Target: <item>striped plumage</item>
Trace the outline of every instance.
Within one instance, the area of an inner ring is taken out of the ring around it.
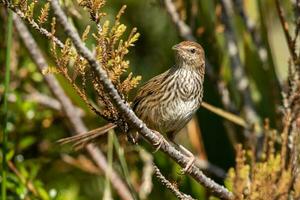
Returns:
[[[139,118],[140,118],[146,123],[148,127],[159,132],[167,134],[168,138],[172,140],[176,133],[182,129],[192,117],[192,116],[201,105],[203,94],[203,87],[205,64],[204,52],[201,46],[194,42],[186,41],[172,47],[176,53],[176,64],[167,71],[149,80],[139,91],[133,103],[133,109]]]

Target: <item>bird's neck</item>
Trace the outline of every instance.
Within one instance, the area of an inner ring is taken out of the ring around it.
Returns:
[[[177,62],[176,61],[175,67],[174,65],[175,70],[185,70],[189,71],[193,73],[195,73],[195,75],[201,76],[199,77],[203,80],[204,79],[205,69],[205,63],[196,64],[196,63]]]

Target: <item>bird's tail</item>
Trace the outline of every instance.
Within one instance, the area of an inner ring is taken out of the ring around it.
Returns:
[[[92,142],[97,138],[105,134],[110,130],[116,127],[116,125],[112,123],[110,123],[106,125],[92,130],[84,133],[81,133],[77,135],[65,138],[63,138],[57,141],[58,143],[62,145],[64,144],[73,143],[73,147],[78,150],[84,147],[88,144]]]

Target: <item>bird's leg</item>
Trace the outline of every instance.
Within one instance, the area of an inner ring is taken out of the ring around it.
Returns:
[[[177,145],[182,151],[185,154],[189,157],[189,160],[187,164],[183,170],[182,168],[182,173],[184,174],[188,172],[189,173],[193,164],[194,164],[196,159],[194,155],[192,154],[194,153],[192,153],[183,146],[181,145]]]
[[[156,147],[155,151],[152,153],[156,153],[161,147],[164,142],[168,142],[167,141],[162,134],[161,135],[158,131],[152,130],[159,138],[157,142],[154,143],[154,144]]]
[[[170,140],[177,148],[177,149],[187,156],[189,157],[189,159],[188,163],[182,171],[183,174],[188,173],[191,168],[191,167],[194,163],[196,159],[194,155],[188,150],[183,146],[178,144],[175,141],[174,143],[174,138],[175,134],[171,132],[172,133],[167,133],[167,135]]]

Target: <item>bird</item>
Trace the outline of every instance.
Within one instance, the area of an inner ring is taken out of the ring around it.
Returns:
[[[148,128],[152,129],[160,138],[156,144],[159,148],[165,139],[161,133],[165,134],[169,140],[175,144],[191,158],[189,164],[185,167],[184,171],[187,171],[193,163],[195,159],[192,153],[180,145],[177,145],[174,141],[176,134],[190,121],[192,117],[201,105],[203,97],[203,87],[205,71],[205,52],[201,45],[193,41],[183,41],[171,47],[175,53],[175,64],[166,71],[154,77],[145,83],[138,91],[131,106],[136,115],[146,124]],[[117,126],[111,123],[87,133],[67,138],[63,138],[59,142],[64,143],[75,142],[75,144],[86,144],[90,142],[101,135],[109,129]],[[129,128],[129,133],[133,133],[137,131]]]

